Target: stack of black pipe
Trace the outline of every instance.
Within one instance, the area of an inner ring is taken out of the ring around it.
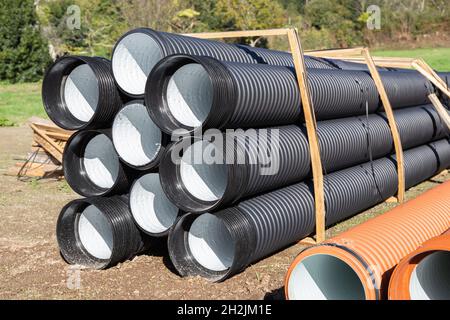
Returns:
[[[200,275],[212,281],[220,281],[245,269],[248,265],[281,249],[313,233],[315,220],[309,146],[303,119],[301,101],[291,55],[287,53],[205,40],[140,28],[126,33],[115,46],[111,61],[95,57],[67,56],[59,59],[49,68],[43,83],[43,101],[49,117],[62,128],[76,131],[66,145],[63,162],[65,177],[74,191],[85,197],[71,202],[62,209],[57,224],[57,237],[61,252],[67,262],[95,268],[106,268],[150,250],[156,238],[167,238],[170,258],[181,276]],[[336,60],[305,57],[309,84],[318,125],[317,130],[325,176],[326,222],[329,226],[371,207],[397,193],[397,171],[392,136],[374,81],[364,65]],[[418,73],[409,70],[378,68],[393,108],[405,153],[406,184],[408,189],[450,166],[449,132],[428,100],[428,93],[439,91]],[[196,145],[233,161],[224,163],[190,163],[186,159],[194,154]],[[449,84],[449,73],[439,73],[441,77]],[[218,145],[218,140],[233,141],[231,145]],[[261,153],[262,143],[269,148]]]

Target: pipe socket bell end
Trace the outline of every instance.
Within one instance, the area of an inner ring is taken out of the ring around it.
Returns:
[[[45,110],[51,120],[63,129],[72,130],[103,128],[110,125],[116,112],[121,108],[122,101],[118,91],[117,91],[111,71],[111,64],[107,59],[96,57],[72,56],[65,56],[55,61],[49,68],[44,77],[42,88],[42,97]]]
[[[222,128],[232,115],[237,98],[236,84],[226,68],[221,62],[213,58],[182,55],[172,55],[161,60],[153,69],[147,80],[145,91],[145,102],[149,110],[150,115],[155,123],[166,133],[171,134],[178,129],[182,129],[190,133],[199,128]]]
[[[61,254],[66,262],[88,268],[99,269],[104,269],[115,265],[131,258],[147,249],[149,245],[149,241],[139,231],[134,224],[126,202],[126,198],[119,196],[108,198],[92,198],[78,199],[70,202],[63,208],[58,218],[56,234]]]
[[[242,271],[251,261],[255,246],[256,237],[249,221],[238,209],[232,208],[212,214],[208,213],[201,214],[189,213],[181,217],[169,233],[168,244],[170,258],[178,273],[182,276],[200,276],[212,282],[220,282]]]
[[[168,198],[182,210],[186,212],[193,212],[200,213],[214,210],[226,204],[232,203],[235,199],[242,195],[242,190],[245,186],[246,177],[247,173],[245,164],[229,164],[225,163],[225,152],[221,150],[212,142],[193,137],[186,137],[171,145],[166,151],[162,158],[159,170],[162,187]],[[215,154],[216,159],[221,158],[223,162],[209,162],[213,159],[205,159],[206,154]]]
[[[123,193],[127,191],[130,184],[138,174],[134,171],[122,165],[114,148],[111,136],[110,130],[87,130],[77,132],[70,137],[64,149],[63,162],[64,175],[69,186],[76,192],[81,195],[86,197],[97,196],[104,196]]]

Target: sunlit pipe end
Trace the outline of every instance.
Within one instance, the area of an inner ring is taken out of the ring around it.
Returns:
[[[370,275],[371,267],[364,265],[359,258],[351,252],[340,247],[325,244],[309,248],[298,255],[289,268],[285,280],[285,295],[288,300],[371,300],[380,299],[378,288],[380,282],[378,274]]]
[[[200,276],[212,282],[221,282],[244,269],[250,263],[255,244],[255,235],[248,220],[236,209],[231,208],[213,214],[207,213],[201,214],[189,213],[181,217],[169,233],[168,245],[170,258],[178,273],[182,276]]]

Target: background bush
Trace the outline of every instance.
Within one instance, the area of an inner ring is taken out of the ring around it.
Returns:
[[[42,78],[44,72],[48,64],[51,62],[48,49],[48,42],[42,38],[35,10],[33,0],[23,0],[19,1],[9,0],[0,0],[0,80],[7,80],[12,82],[36,81]]]

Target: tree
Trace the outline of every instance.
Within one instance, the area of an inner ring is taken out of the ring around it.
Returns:
[[[66,53],[84,55],[93,55],[109,57],[115,42],[128,28],[125,18],[121,12],[121,7],[118,1],[104,0],[44,0],[40,2],[39,13],[40,19],[44,27],[44,33],[49,40],[51,45],[54,49],[55,55],[60,56]],[[79,26],[72,28],[68,26],[68,19],[72,19],[70,8],[77,7],[76,13],[79,14]]]
[[[357,44],[361,44],[362,40],[362,32],[363,22],[357,20],[359,15],[356,11],[353,5],[354,1],[342,0],[311,0],[305,7],[305,16],[312,27],[318,30],[329,30],[331,35],[335,38],[336,45],[340,47],[349,47]]]
[[[15,0],[0,0],[0,7],[0,80],[7,80],[13,82],[32,81],[36,81],[42,78],[45,70],[51,61],[48,51],[47,43],[41,35],[34,6],[33,0],[13,1]]]
[[[283,27],[287,21],[284,9],[278,2],[269,0],[212,0],[207,9],[207,14],[200,15],[200,19],[213,30],[233,31],[234,30],[251,30]],[[253,46],[257,45],[266,46],[266,40],[260,37],[252,39],[240,39]],[[205,9],[205,4],[200,4],[199,1],[191,1],[197,11],[201,12],[202,9]]]

